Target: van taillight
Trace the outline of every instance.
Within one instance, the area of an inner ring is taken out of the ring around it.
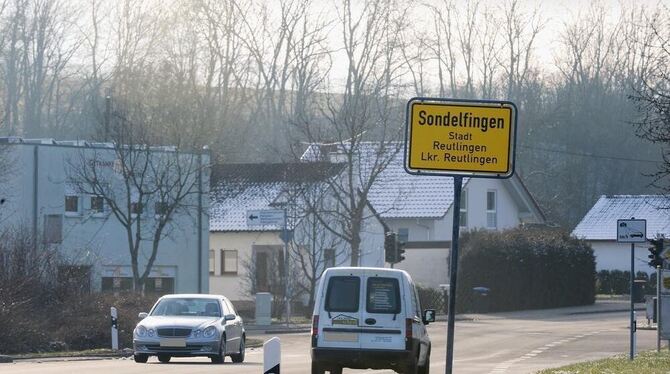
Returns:
[[[317,336],[318,334],[319,315],[315,315],[313,316],[312,327],[312,331],[311,335],[313,336]]]
[[[413,326],[413,319],[412,319],[407,318],[406,321],[405,337],[406,339],[406,350],[411,350],[412,346],[412,340],[413,334],[412,330]]]

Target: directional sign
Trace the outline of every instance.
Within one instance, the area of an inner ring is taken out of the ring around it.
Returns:
[[[283,226],[284,222],[284,214],[283,210],[271,209],[264,210],[248,210],[246,214],[247,218],[247,226]]]
[[[517,111],[514,103],[503,101],[468,101],[425,98],[414,98],[407,103],[407,114],[405,156],[405,169],[412,174],[440,174],[508,178],[514,173],[514,155]]]
[[[617,222],[617,242],[622,243],[644,243],[647,241],[646,236],[646,220],[642,219],[618,219]]]

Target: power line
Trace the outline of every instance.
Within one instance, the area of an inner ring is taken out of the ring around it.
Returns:
[[[583,152],[579,152],[560,150],[546,148],[533,146],[523,145],[518,145],[518,147],[528,149],[541,151],[555,153],[584,157],[602,159],[621,161],[641,162],[648,163],[652,163],[657,164],[663,162],[660,160],[638,159],[612,156],[606,156]]]

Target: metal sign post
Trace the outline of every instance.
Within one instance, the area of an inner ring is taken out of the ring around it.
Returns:
[[[404,157],[404,166],[407,173],[415,175],[434,175],[451,176],[454,180],[453,222],[449,269],[448,322],[446,361],[445,373],[451,374],[453,370],[453,361],[459,248],[460,212],[460,205],[463,177],[510,178],[514,172],[517,109],[513,103],[506,101],[466,100],[418,97],[408,101],[406,111],[406,131]]]
[[[634,305],[634,281],[635,275],[634,258],[635,243],[644,243],[647,241],[646,236],[646,220],[642,219],[621,219],[617,220],[617,242],[622,243],[630,243],[630,261],[631,265],[630,272],[630,319],[629,330],[630,346],[629,359],[633,361],[635,354],[635,335],[636,331]]]
[[[462,188],[462,176],[454,176],[454,200],[452,242],[450,256],[450,289],[448,303],[447,351],[446,355],[447,363],[446,373],[450,374],[452,372],[453,354],[455,327],[456,297],[458,262],[458,249],[460,222],[460,200]]]

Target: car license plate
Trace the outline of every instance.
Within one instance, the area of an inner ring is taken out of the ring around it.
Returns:
[[[185,338],[162,338],[160,341],[160,346],[163,347],[185,347],[186,343]]]
[[[324,332],[324,338],[326,341],[337,342],[358,342],[359,338],[359,333],[343,332]]]

